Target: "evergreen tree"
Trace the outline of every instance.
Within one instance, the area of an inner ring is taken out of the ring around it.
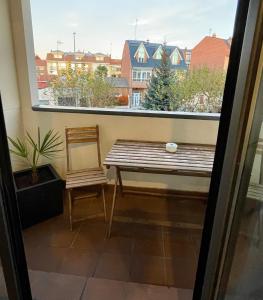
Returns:
[[[153,72],[147,91],[144,98],[143,107],[148,110],[152,110],[165,111],[171,110],[170,104],[172,100],[173,96],[172,86],[175,81],[175,77],[174,73],[171,68],[171,64],[170,59],[165,46],[163,46],[162,57],[160,66],[156,67]]]

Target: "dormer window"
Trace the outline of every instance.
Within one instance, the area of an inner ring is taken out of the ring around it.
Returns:
[[[138,53],[138,62],[143,63],[144,63],[145,59],[145,52],[143,48],[144,47],[140,47]]]
[[[161,47],[160,45],[154,54],[153,58],[156,59],[160,59],[158,60],[162,59],[163,51],[162,45]]]
[[[172,53],[170,57],[172,65],[176,65],[180,64],[181,59],[182,59],[180,54],[178,50],[179,49],[175,49]]]
[[[147,62],[147,58],[149,57],[147,52],[143,43],[141,43],[135,54],[135,56],[137,60],[138,63],[145,63]]]

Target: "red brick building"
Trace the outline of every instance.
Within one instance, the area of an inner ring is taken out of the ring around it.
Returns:
[[[48,76],[47,68],[47,64],[46,60],[43,60],[38,56],[36,54],[35,59],[36,69],[37,81],[38,89],[42,89],[47,88],[48,84],[49,74]]]
[[[219,38],[214,35],[212,36],[207,36],[200,41],[192,50],[191,57],[190,69],[194,69],[199,67],[206,66],[211,69],[220,69],[226,71],[228,66],[229,58],[231,43],[232,38],[226,39]]]

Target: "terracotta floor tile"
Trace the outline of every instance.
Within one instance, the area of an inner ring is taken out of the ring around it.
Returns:
[[[84,289],[87,279],[84,277],[68,275],[54,273],[50,273],[37,271],[30,271],[29,273],[30,281],[32,292],[33,299],[42,300],[79,300]]]
[[[96,224],[95,222],[90,222],[83,225],[82,225],[80,230],[75,239],[73,245],[72,243],[72,248],[85,249],[90,252],[99,252],[103,251],[105,240],[106,232],[105,230],[105,226],[102,226],[101,223]]]
[[[133,231],[133,237],[137,239],[147,239],[158,240],[162,241],[163,237],[162,232],[162,227],[158,226],[142,224],[135,224]]]
[[[195,278],[197,266],[197,264],[196,260],[187,259],[183,259],[177,258],[179,259],[166,259],[166,267],[167,285],[169,286],[173,286],[177,288],[188,289],[193,289],[194,287]]]
[[[169,258],[178,258],[197,259],[197,256],[196,251],[197,247],[195,243],[190,241],[184,241],[174,240],[170,241],[169,239],[165,239],[164,242],[164,246],[165,256]]]
[[[111,236],[110,238],[105,240],[103,251],[105,253],[122,254],[131,255],[133,246],[133,240],[130,238],[118,236]]]
[[[105,253],[101,255],[99,260],[97,266],[94,277],[111,279],[123,281],[129,281],[130,279],[130,274],[131,256],[125,255],[119,255],[113,254]]]
[[[161,239],[157,240],[153,239],[135,239],[134,242],[134,250],[133,255],[141,255],[148,256],[146,255],[153,256],[160,256],[160,257],[164,256],[164,244],[162,240]]]
[[[134,229],[135,224],[131,223],[120,222],[114,221],[112,225],[111,233],[111,237],[125,237],[129,238],[133,237]]]
[[[94,278],[89,278],[87,282],[87,284],[85,290],[81,299],[84,300],[104,300],[108,299],[117,300],[126,300],[125,284],[124,282],[111,280]]]
[[[152,284],[163,285],[165,284],[165,280],[164,265],[165,261],[164,259],[160,257],[140,256],[134,256],[132,261],[131,270],[131,280],[134,282],[145,283]]]
[[[63,260],[63,258],[67,250],[66,248],[48,247],[38,247],[32,248],[26,247],[26,255],[28,266],[28,268],[35,270],[37,270],[49,272],[58,272],[59,269]]]
[[[88,252],[85,250],[79,249],[69,248],[65,253],[62,261],[60,267],[59,265],[58,271],[59,273],[76,275],[81,276],[90,277],[94,274],[98,260],[98,254],[94,253]]]

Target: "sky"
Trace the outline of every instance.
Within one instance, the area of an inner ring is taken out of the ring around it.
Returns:
[[[215,32],[218,37],[227,38],[232,36],[237,3],[237,0],[115,0],[30,0],[32,17],[35,53],[45,58],[47,52],[58,49],[65,51],[73,51],[73,32],[76,32],[76,50],[110,54],[115,58],[121,58],[125,40],[130,39],[144,40],[148,39],[152,42],[162,43],[166,41],[168,45],[174,45],[184,48],[192,48],[205,36]]]

